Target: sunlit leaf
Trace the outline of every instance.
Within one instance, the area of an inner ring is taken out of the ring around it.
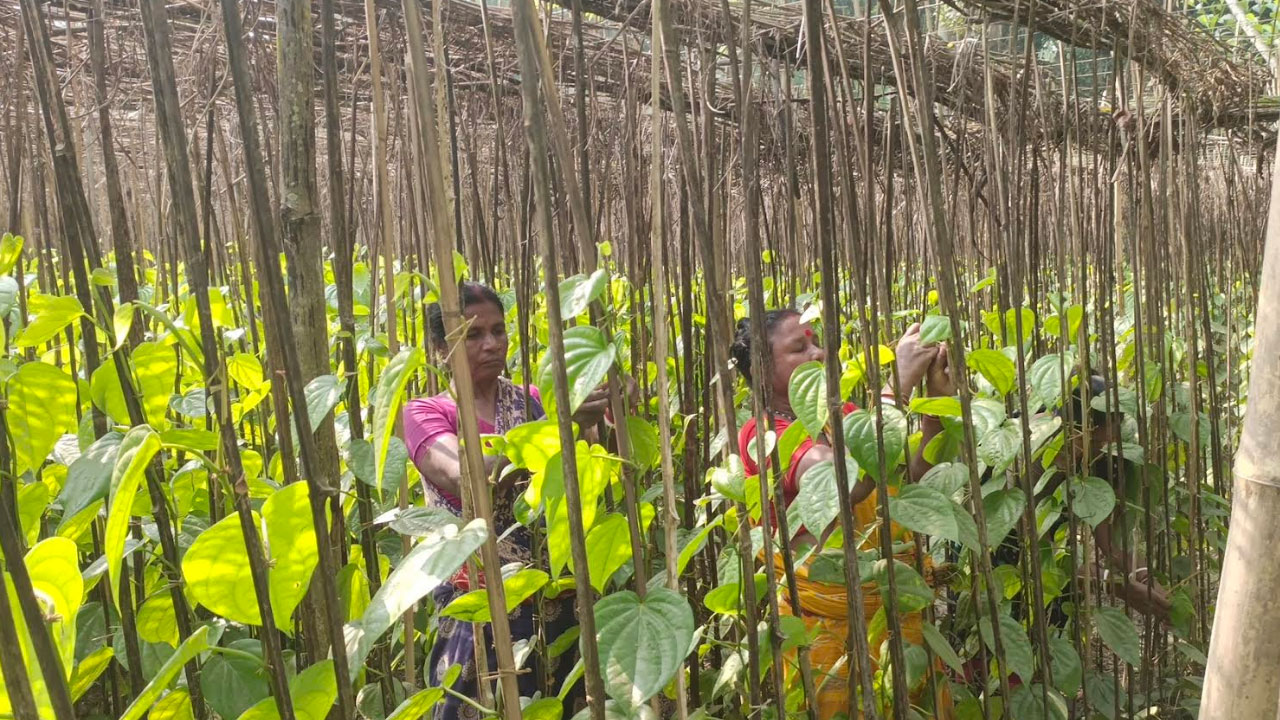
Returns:
[[[307,591],[312,574],[318,562],[318,547],[312,518],[308,483],[296,482],[272,494],[263,505],[262,516],[266,530],[267,555],[270,567],[268,577],[272,610],[277,627],[287,630],[292,627],[291,615]]]
[[[394,357],[383,372],[373,396],[374,415],[372,431],[372,435],[377,483],[377,489],[381,492],[387,470],[388,449],[395,430],[395,420],[404,398],[405,388],[409,380],[425,363],[425,356],[421,348],[406,348]]]
[[[535,569],[524,569],[505,579],[503,583],[505,604],[507,612],[511,612],[523,602],[545,586],[549,579],[547,572]],[[485,589],[478,589],[460,596],[443,609],[442,614],[465,622],[476,623],[490,622],[492,617],[488,602],[489,592]]]
[[[43,362],[27,362],[9,379],[7,392],[8,409],[5,417],[14,447],[16,464],[15,475],[41,466],[62,434],[76,427],[77,390],[75,382],[64,370]]]
[[[324,720],[337,698],[338,688],[332,659],[321,661],[307,668],[289,680],[289,694],[291,698],[295,717],[299,720]],[[240,720],[279,720],[280,716],[274,698],[267,698],[248,709],[240,716]]]
[[[65,329],[74,321],[84,314],[84,308],[75,296],[55,296],[36,293],[29,300],[28,311],[32,318],[28,325],[14,337],[14,343],[18,348],[34,347],[51,340]]]
[[[120,445],[112,473],[110,490],[107,504],[108,516],[104,539],[104,553],[107,557],[108,575],[112,596],[118,602],[119,586],[125,541],[135,496],[142,483],[146,467],[161,447],[159,436],[148,425],[133,427],[124,437]]]
[[[1017,374],[1014,362],[998,350],[984,348],[972,351],[967,354],[965,359],[968,365],[982,375],[1002,396],[1010,393],[1016,384]]]

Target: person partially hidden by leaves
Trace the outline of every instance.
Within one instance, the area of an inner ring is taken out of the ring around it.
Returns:
[[[801,605],[799,616],[812,638],[809,649],[818,696],[811,699],[820,720],[846,716],[855,687],[845,658],[849,621],[843,562],[835,541],[840,539],[840,519],[815,509],[831,502],[814,502],[826,487],[835,488],[830,428],[804,428],[814,408],[794,407],[790,390],[797,373],[820,373],[825,354],[812,328],[794,309],[772,310],[763,318],[772,373],[762,381],[770,391],[768,426],[776,441],[781,464],[779,477],[796,563],[795,574]],[[907,450],[905,418],[895,407],[923,382],[930,396],[953,395],[945,345],[922,342],[918,323],[907,330],[895,348],[899,392],[887,384],[882,394],[887,475],[892,494],[899,483],[916,479],[930,466],[918,452],[901,468]],[[850,472],[859,475],[848,494],[858,530],[865,535],[859,554],[878,559],[878,504],[874,492],[879,469],[876,447],[875,414],[845,403],[844,437],[857,463],[847,462]],[[921,612],[932,593],[915,569],[915,548],[911,534],[894,523],[890,529],[895,547],[894,574],[900,588],[913,583],[917,593],[899,592],[898,607],[904,640],[924,650]],[[915,666],[907,662],[913,707],[932,708],[932,718],[950,718],[951,702],[945,683],[936,683],[937,694],[931,697],[925,660]],[[758,485],[760,435],[754,416],[741,427],[737,445],[746,476],[746,486]],[[750,321],[740,321],[730,355],[748,384],[754,377]],[[871,626],[882,606],[881,582],[867,582],[865,575],[862,592],[866,622]],[[919,446],[922,450],[942,428],[936,418],[925,417]],[[886,634],[883,629],[870,639],[870,661],[878,669]],[[889,562],[872,563],[875,580],[887,579]],[[778,599],[783,613],[796,616],[784,590]],[[783,588],[786,575],[779,557],[773,570]],[[774,522],[778,519],[771,503],[763,503]],[[825,397],[810,405],[825,406]]]
[[[1055,410],[1040,410],[1032,419],[1033,426],[1048,421],[1059,425],[1040,445],[1044,451],[1031,461],[1029,470],[1037,521],[1037,542],[1031,542],[1021,526],[1022,491],[1009,488],[993,490],[986,500],[989,524],[998,503],[991,502],[998,493],[1011,493],[1017,498],[1018,522],[992,551],[997,588],[1005,575],[1027,583],[1011,601],[1010,613],[1018,622],[1035,623],[1035,617],[1028,614],[1028,601],[1035,602],[1032,582],[1021,566],[1025,558],[1040,564],[1041,585],[1046,605],[1044,617],[1051,641],[1069,645],[1073,610],[1079,595],[1075,591],[1089,578],[1090,596],[1102,591],[1161,622],[1170,621],[1172,606],[1169,593],[1150,573],[1133,537],[1142,502],[1140,468],[1124,456],[1124,446],[1137,450],[1134,439],[1124,440],[1124,413],[1112,404],[1110,385],[1096,374],[1083,381],[1073,374],[1069,402]],[[1092,537],[1099,572],[1095,574],[1081,549],[1085,544],[1069,542],[1073,528]],[[977,687],[985,683],[987,665],[980,655],[966,664],[966,676]],[[1015,673],[1009,680],[1016,686],[1028,681]],[[1070,552],[1074,549],[1080,561],[1072,564]],[[1076,583],[1071,581],[1071,567],[1077,567]],[[1035,547],[1033,558],[1022,557]]]
[[[1125,444],[1136,450],[1135,440],[1123,438],[1124,414],[1120,408],[1109,405],[1111,388],[1104,378],[1093,374],[1085,382],[1073,375],[1069,404],[1053,413],[1061,420],[1060,439],[1051,438],[1040,461],[1032,461],[1030,470],[1036,509],[1055,495],[1060,488],[1066,488],[1054,501],[1058,519],[1039,533],[1042,541],[1052,542],[1060,530],[1069,526],[1068,512],[1074,512],[1084,526],[1090,526],[1100,570],[1095,585],[1141,613],[1169,622],[1172,608],[1168,591],[1150,575],[1148,567],[1137,547],[1134,531],[1142,504],[1140,468],[1123,454]],[[1029,545],[1016,527],[996,549],[995,558],[999,563],[1018,564],[1021,550]],[[1067,626],[1066,604],[1073,600],[1068,582],[1049,606],[1047,616],[1052,625]],[[1090,565],[1081,562],[1080,572],[1087,572]]]
[[[506,377],[508,341],[504,304],[492,288],[468,281],[460,286],[464,336],[454,344],[447,339],[441,309],[437,303],[428,307],[428,325],[432,340],[442,359],[450,352],[464,352],[469,369],[478,430],[482,434],[503,434],[522,423],[546,417],[540,395],[535,386],[519,387]],[[403,412],[404,438],[411,460],[422,475],[426,505],[461,516],[463,508],[461,433],[456,384],[444,393],[407,402]],[[544,697],[553,697],[560,691],[577,659],[576,642],[543,666],[538,638],[548,647],[577,625],[571,590],[555,598],[545,598],[540,619],[534,596],[518,605],[508,616],[512,642],[529,641],[532,671],[521,672],[517,677],[521,695],[529,697],[540,691]],[[434,708],[434,719],[482,717],[478,705],[463,700],[480,698],[472,623],[443,616],[427,662],[428,683],[439,687],[453,666],[462,668],[448,696]],[[533,566],[531,533],[515,517],[516,502],[528,486],[528,472],[507,472],[498,483],[489,483],[499,555],[503,565]],[[465,566],[448,582],[436,589],[432,596],[437,608],[444,609],[455,599],[473,588]],[[573,419],[584,427],[598,423],[606,410],[607,388],[597,388],[579,407]],[[487,669],[491,673],[497,670],[491,626],[485,623],[483,646],[488,648]],[[496,477],[505,463],[505,458],[485,455],[486,477]],[[579,682],[564,700],[567,711],[583,698]],[[479,589],[484,587],[483,577],[478,575]]]

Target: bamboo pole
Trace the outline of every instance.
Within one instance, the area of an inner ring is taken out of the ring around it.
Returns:
[[[1280,511],[1280,472],[1274,459],[1274,441],[1280,425],[1280,347],[1280,324],[1258,322],[1253,364],[1249,385],[1249,404],[1235,461],[1232,518],[1217,599],[1200,710],[1202,720],[1224,720],[1249,717],[1265,718],[1280,717],[1280,675],[1259,669],[1280,667],[1280,631],[1272,620],[1280,610],[1280,567],[1272,553],[1280,542],[1280,526],[1273,521]],[[1280,164],[1273,166],[1273,177],[1258,305],[1259,311],[1280,305],[1280,181]]]
[[[450,359],[459,410],[459,422],[464,450],[463,473],[464,500],[474,512],[475,517],[484,519],[490,533],[481,549],[490,611],[503,717],[512,720],[519,717],[520,709],[510,631],[505,606],[505,595],[496,542],[496,528],[483,465],[470,373],[465,354],[451,352]],[[435,104],[427,74],[420,8],[414,0],[406,0],[403,4],[409,43],[409,78],[412,83],[426,180],[425,187],[435,253],[442,312],[447,334],[456,339],[463,321],[456,280],[453,276],[451,258],[455,246],[437,127]]]

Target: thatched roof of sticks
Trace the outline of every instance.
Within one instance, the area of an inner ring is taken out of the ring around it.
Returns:
[[[1111,48],[1144,64],[1164,84],[1190,103],[1200,126],[1232,127],[1280,117],[1275,110],[1256,111],[1267,79],[1266,69],[1233,61],[1227,49],[1188,20],[1162,10],[1150,0],[1039,0],[1035,29],[1082,47]],[[933,99],[953,119],[979,126],[987,124],[987,80],[1001,115],[1022,111],[1029,141],[1051,145],[1070,139],[1097,151],[1112,143],[1111,117],[1093,102],[1060,92],[1051,78],[1027,83],[1016,61],[983,51],[975,39],[949,43],[930,40],[924,48],[934,81]],[[586,82],[596,96],[647,102],[651,58],[647,47],[649,0],[582,0],[588,78],[575,78],[568,0],[550,0],[565,11],[550,13],[545,28],[562,83]],[[230,102],[216,0],[171,0],[167,5],[174,32],[178,77],[193,122],[205,102]],[[149,116],[150,92],[138,10],[129,0],[106,0],[107,35],[113,61],[112,110]],[[480,5],[470,0],[442,0],[445,50],[456,88],[488,87],[489,71]],[[892,55],[882,18],[873,19],[870,29],[862,18],[840,16],[831,31],[839,41],[844,68],[855,81],[863,78],[865,56],[874,82],[892,88],[895,84]],[[804,67],[803,23],[800,5],[756,1],[752,14],[753,35],[763,56],[787,67]],[[713,47],[735,41],[742,18],[740,4],[715,0],[671,0],[672,15],[684,36]],[[91,0],[58,0],[44,6],[56,47],[55,54],[65,73],[85,72]],[[243,2],[256,80],[274,98],[274,3],[270,0]],[[341,73],[355,75],[367,71],[367,27],[362,0],[336,0]],[[519,83],[510,9],[490,6],[489,31],[500,88],[515,102]],[[403,34],[399,0],[376,0],[382,18],[379,29],[388,68],[402,68]],[[16,0],[0,0],[0,37],[12,48],[22,26]],[[1013,0],[958,0],[996,16],[1013,18]],[[738,113],[723,75],[714,104],[719,117],[732,119]],[[67,93],[73,113],[92,113],[92,93]],[[343,92],[367,94],[367,84],[345,77],[338,83]],[[752,112],[775,114],[778,97],[759,99]],[[392,77],[392,93],[405,89],[401,78]]]
[[[1153,0],[1125,0],[1118,2],[1091,0],[1036,0],[1031,18],[1032,4],[1015,0],[945,0],[958,9],[982,12],[993,18],[1015,22],[1077,47],[1105,49],[1138,63],[1174,93],[1183,109],[1191,112],[1202,125],[1229,127],[1280,118],[1280,106],[1273,102],[1259,102],[1271,75],[1256,57],[1238,60],[1231,49],[1185,14],[1172,13]]]

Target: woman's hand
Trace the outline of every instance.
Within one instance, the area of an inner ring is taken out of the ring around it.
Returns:
[[[572,419],[584,430],[598,424],[603,417],[608,407],[609,397],[609,389],[607,382],[602,384],[592,391],[572,415]]]
[[[920,323],[913,323],[898,341],[895,350],[899,388],[897,395],[909,399],[912,389],[919,385],[937,359],[937,345],[925,344],[920,341]]]
[[[949,397],[955,395],[956,391],[955,381],[950,374],[948,348],[947,343],[943,342],[936,346],[936,352],[933,362],[929,365],[925,381],[927,395],[933,397]]]

